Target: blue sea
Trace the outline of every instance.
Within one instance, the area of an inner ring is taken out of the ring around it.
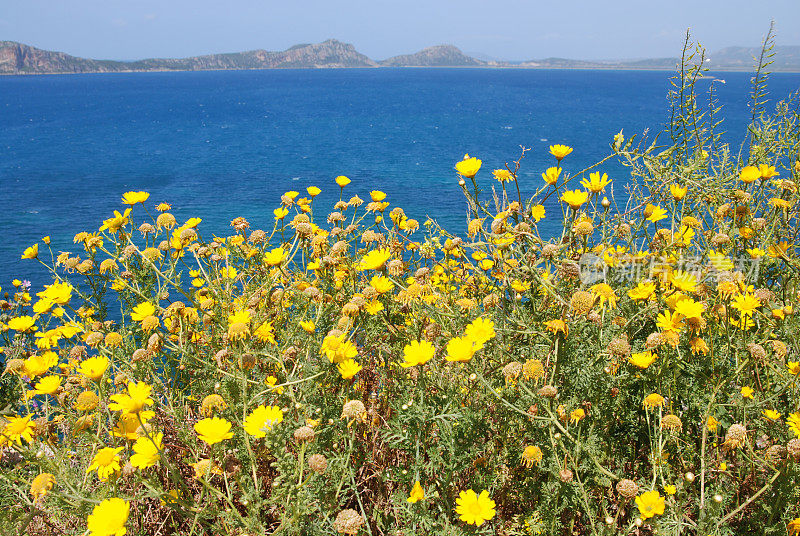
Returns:
[[[465,204],[453,166],[466,152],[484,161],[479,179],[490,186],[490,171],[518,158],[521,146],[531,148],[521,167],[523,194],[540,185],[540,173],[554,162],[546,147],[559,142],[576,148],[562,166],[572,173],[604,156],[615,133],[655,135],[668,119],[669,72],[454,69],[355,69],[148,73],[0,77],[0,272],[0,286],[8,291],[11,278],[29,279],[36,289],[51,278],[36,262],[19,260],[23,249],[49,234],[54,250],[78,252],[71,239],[79,231],[96,231],[102,220],[121,208],[120,196],[131,189],[151,192],[150,205],[168,201],[179,219],[202,216],[201,235],[230,234],[229,222],[238,215],[247,218],[253,228],[272,228],[272,213],[282,193],[315,185],[324,190],[316,202],[330,207],[339,195],[333,178],[343,174],[353,179],[345,193],[367,199],[369,190],[380,189],[388,194],[387,200],[421,222],[430,216],[449,229],[464,232]],[[731,140],[740,140],[747,125],[750,73],[721,73],[716,87]],[[800,87],[800,74],[774,74],[770,81],[770,97],[781,100]],[[625,169],[611,163],[604,168],[616,182],[615,195],[624,197]],[[698,83],[705,93],[713,75]]]

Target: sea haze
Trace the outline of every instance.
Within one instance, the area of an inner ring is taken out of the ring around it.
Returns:
[[[372,188],[385,191],[392,206],[403,206],[407,215],[423,222],[428,215],[458,233],[464,231],[465,205],[453,166],[466,153],[483,159],[482,184],[491,187],[490,171],[518,158],[521,145],[532,148],[522,166],[523,195],[541,184],[540,173],[554,162],[546,146],[560,142],[576,148],[562,166],[571,173],[604,156],[615,133],[659,132],[668,118],[667,95],[670,73],[643,71],[439,69],[346,69],[99,74],[0,77],[0,193],[6,209],[0,212],[0,286],[8,291],[12,277],[29,278],[36,288],[50,279],[33,261],[20,261],[21,250],[49,234],[55,251],[78,251],[71,238],[79,231],[96,231],[102,220],[121,208],[120,197],[126,190],[150,191],[149,209],[161,201],[171,203],[178,220],[202,216],[201,236],[231,234],[230,219],[245,216],[254,228],[269,229],[281,193],[316,185],[324,191],[315,202],[327,212],[339,195],[333,178],[343,173],[353,180],[344,193],[367,199]],[[750,74],[728,72],[717,76],[727,82],[716,86],[731,138],[738,141],[747,124]],[[770,80],[770,96],[781,100],[800,86],[799,74],[774,74]],[[624,169],[611,163],[603,167],[615,181],[615,196],[624,198]],[[145,213],[136,206],[134,216],[140,223]],[[551,205],[548,216],[555,220],[558,210]],[[712,77],[698,83],[705,92]]]

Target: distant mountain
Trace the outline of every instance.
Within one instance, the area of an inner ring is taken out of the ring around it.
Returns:
[[[426,48],[414,54],[402,55],[392,57],[380,62],[380,66],[393,67],[440,67],[469,66],[476,67],[485,66],[486,62],[474,58],[466,55],[460,50],[454,46],[450,45],[439,45]]]
[[[374,67],[379,64],[356,51],[353,45],[331,39],[322,43],[297,45],[281,52],[258,50],[235,53],[205,55],[179,59],[148,59],[128,62],[84,59],[59,52],[46,51],[15,42],[0,41],[0,73],[9,74],[75,73],[141,71],[186,70],[270,69],[275,68],[323,68]]]
[[[384,67],[482,67],[560,69],[639,69],[674,70],[679,58],[655,58],[634,60],[594,61],[554,58],[518,62],[484,61],[467,55],[453,45],[442,45],[426,48],[413,54],[395,56],[378,62],[358,52],[353,45],[332,39],[316,44],[299,44],[282,51],[267,51],[262,49],[243,52],[205,55],[179,59],[159,58],[130,61],[99,60],[76,57],[60,52],[47,51],[13,41],[0,41],[0,74],[39,74],[109,72],[266,69],[281,68],[361,68]],[[754,56],[760,53],[759,48],[729,47],[707,55],[706,66],[715,70],[753,70]],[[800,46],[775,46],[776,53],[771,70],[800,72]]]
[[[735,47],[727,47],[708,55],[706,65],[712,69],[751,70],[755,62],[754,58],[758,58],[761,52],[761,48]],[[775,53],[774,64],[769,67],[773,70],[788,71],[800,71],[800,46],[776,46],[773,51]]]

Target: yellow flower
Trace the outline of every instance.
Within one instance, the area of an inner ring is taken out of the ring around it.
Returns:
[[[704,308],[702,302],[696,302],[690,298],[682,298],[676,304],[675,309],[675,313],[689,319],[701,319]]]
[[[37,243],[25,249],[22,255],[21,254],[21,259],[34,259],[38,257],[38,243]]]
[[[611,183],[611,180],[608,179],[608,175],[604,172],[601,177],[600,171],[590,173],[590,180],[585,179],[581,180],[581,184],[592,193],[598,193],[604,189],[607,185]]]
[[[477,173],[481,167],[482,161],[478,159],[465,154],[463,160],[455,164],[455,167],[458,173],[467,178],[473,178]]]
[[[648,491],[636,497],[635,502],[643,519],[647,519],[657,515],[661,515],[664,513],[665,505],[665,500],[656,489],[651,491]]]
[[[36,395],[53,395],[60,387],[61,383],[61,379],[59,376],[51,375],[43,378],[36,383],[33,393]]]
[[[528,445],[524,450],[521,457],[521,461],[525,467],[530,468],[542,461],[543,455],[541,448],[535,445]]]
[[[336,336],[328,335],[324,339],[320,350],[321,354],[329,358],[331,363],[340,363],[348,359],[354,358],[357,354],[357,349],[351,341],[346,340],[344,335]]]
[[[370,281],[370,285],[374,290],[380,294],[386,293],[392,290],[394,285],[392,281],[388,278],[384,276],[380,275],[374,275]]]
[[[510,182],[514,178],[510,171],[506,169],[496,169],[492,172],[495,179],[502,183],[505,182]]]
[[[745,398],[753,399],[755,397],[753,395],[754,391],[751,387],[747,386],[743,386],[741,389],[741,395],[744,399]]]
[[[277,222],[278,221],[282,220],[288,215],[289,211],[286,207],[280,207],[273,210],[274,218]]]
[[[753,312],[762,305],[759,299],[749,292],[744,294],[739,294],[732,300],[731,306],[739,311],[744,316],[752,316]]]
[[[87,468],[86,473],[96,470],[99,478],[101,482],[105,482],[113,475],[119,472],[121,468],[120,463],[120,458],[118,454],[124,447],[113,448],[109,447],[105,447],[97,452],[93,459],[91,465]]]
[[[463,522],[480,526],[486,521],[492,519],[495,515],[495,502],[490,499],[488,491],[484,490],[479,495],[471,489],[465,491],[461,491],[456,501],[457,506],[455,511]]]
[[[7,422],[0,433],[0,445],[4,440],[16,442],[21,447],[23,438],[27,442],[31,442],[33,437],[33,433],[36,427],[36,423],[32,419],[33,415],[27,415],[24,417],[9,417]]]
[[[160,459],[160,452],[163,448],[162,443],[163,433],[152,434],[152,439],[145,436],[138,438],[133,447],[134,454],[130,457],[130,462],[133,467],[140,469],[145,469],[157,464]]]
[[[111,498],[103,501],[94,508],[87,520],[87,525],[90,535],[88,536],[124,536],[127,531],[125,527],[129,515],[130,507],[128,502],[118,498]]]
[[[337,369],[341,375],[343,379],[350,379],[354,377],[362,368],[362,367],[359,363],[352,359],[349,359],[342,362],[337,365]]]
[[[321,193],[321,189],[315,186],[311,186],[306,188],[307,192],[312,198]]]
[[[383,267],[391,256],[391,251],[387,248],[373,250],[363,257],[358,266],[358,270],[362,271],[367,270],[377,270]]]
[[[681,270],[679,270],[670,275],[669,280],[673,287],[683,292],[695,292],[697,283],[697,278],[694,276]]]
[[[796,412],[789,415],[787,422],[791,431],[800,439],[800,412]]]
[[[618,299],[612,287],[606,283],[599,283],[594,285],[589,289],[595,298],[599,300],[599,304],[601,308],[605,307],[606,302],[608,302],[609,308],[612,309],[616,308]]]
[[[127,208],[122,215],[118,211],[114,210],[114,217],[109,219],[104,220],[103,224],[99,230],[102,231],[108,229],[111,233],[115,233],[119,231],[122,227],[128,223],[128,216],[130,213],[131,209]]]
[[[204,478],[208,475],[221,475],[222,473],[221,469],[210,459],[202,459],[197,462],[188,464],[194,469],[194,478],[199,479]]]
[[[421,485],[420,481],[416,481],[413,487],[407,500],[408,503],[415,503],[425,498],[424,490]]]
[[[740,180],[748,185],[757,179],[761,178],[761,172],[758,167],[752,166],[745,166],[740,172]]]
[[[565,145],[558,144],[549,146],[549,152],[559,161],[561,160],[572,152],[573,152],[573,148]]]
[[[578,424],[586,415],[585,412],[586,411],[581,408],[577,408],[570,413],[570,419],[574,424]]]
[[[560,199],[568,204],[569,204],[572,209],[576,210],[588,200],[589,196],[590,195],[586,192],[578,189],[570,191],[568,190],[563,193]]]
[[[768,253],[770,257],[775,258],[786,258],[787,256],[789,245],[787,241],[783,241],[776,244],[770,245],[768,249]]]
[[[7,324],[8,328],[20,332],[27,332],[35,330],[35,318],[28,316],[20,316],[10,319]]]
[[[274,330],[273,323],[269,321],[265,321],[254,331],[254,335],[262,342],[269,342],[275,345]],[[229,332],[231,331],[232,323],[229,327]],[[302,321],[300,324],[302,325]],[[241,326],[240,329],[241,332]]]
[[[647,409],[652,409],[658,407],[663,407],[665,401],[664,397],[656,393],[653,393],[644,398],[644,407]]]
[[[716,432],[717,428],[719,424],[719,421],[712,416],[709,416],[707,420],[706,425],[707,429],[711,432]]]
[[[386,198],[386,194],[384,192],[377,190],[372,190],[374,191],[370,191],[370,196],[372,201],[376,203],[380,203],[381,202]]]
[[[482,317],[478,317],[467,326],[465,330],[465,337],[475,342],[476,345],[482,347],[487,342],[496,336],[496,334],[493,321]]]
[[[25,373],[28,377],[33,378],[45,374],[49,369],[57,364],[58,360],[58,355],[51,351],[46,351],[41,354],[34,354],[23,361],[23,368]]]
[[[237,277],[238,273],[235,267],[231,267],[225,266],[220,271],[220,276],[224,279],[234,279]]]
[[[430,360],[435,355],[435,348],[430,342],[426,340],[414,341],[404,347],[404,357],[405,361],[399,364],[404,368],[407,368],[423,364]]]
[[[534,220],[538,223],[540,221],[544,218],[546,214],[545,208],[542,204],[537,204],[532,207],[531,211],[531,215]]]
[[[45,496],[55,485],[55,476],[49,473],[42,473],[36,476],[30,485],[30,493],[34,501],[35,502]]]
[[[778,419],[781,417],[781,413],[771,409],[767,409],[769,410],[765,410],[761,413],[768,419],[773,420],[773,421]]]
[[[562,169],[559,167],[550,167],[541,175],[543,180],[549,185],[554,185],[558,180],[560,176]]]
[[[665,332],[678,332],[683,328],[683,324],[682,320],[678,314],[666,310],[658,315],[656,325],[658,327]]]
[[[150,316],[154,315],[156,309],[154,305],[148,301],[146,301],[137,305],[133,310],[131,314],[131,319],[137,322],[142,322]]]
[[[543,322],[547,330],[554,334],[561,332],[565,337],[569,334],[569,330],[567,324],[563,320],[559,319],[554,319],[549,321]]]
[[[629,359],[629,362],[633,365],[639,368],[644,369],[648,368],[658,357],[654,352],[650,351],[645,351],[632,354]]]
[[[655,283],[648,281],[642,281],[638,283],[637,287],[628,291],[627,293],[630,298],[636,300],[647,300],[654,296],[656,287]]]
[[[280,264],[288,257],[288,253],[284,249],[283,247],[272,248],[274,249],[264,255],[263,261],[265,265],[272,266],[276,266]]]
[[[302,329],[308,333],[314,333],[316,328],[315,324],[313,321],[309,320],[310,321],[301,321],[300,320],[299,325]]]
[[[198,435],[199,439],[205,442],[209,445],[215,444],[233,437],[233,432],[230,431],[231,427],[231,423],[223,418],[214,417],[212,418],[205,418],[199,421],[194,425],[194,429]]]
[[[763,164],[759,166],[760,178],[765,179],[769,179],[779,175],[774,166],[771,166],[767,164]]]
[[[348,185],[351,181],[348,177],[344,176],[337,176],[335,179],[336,184],[341,188],[343,188]]]
[[[246,433],[257,438],[262,438],[266,436],[266,432],[273,429],[273,426],[283,421],[283,411],[277,406],[268,406],[260,405],[251,412],[244,420],[243,427]]]
[[[150,395],[153,387],[143,382],[132,382],[127,385],[128,394],[115,394],[110,396],[112,403],[108,404],[109,409],[121,411],[125,414],[137,414],[146,406],[152,405],[153,401]]]
[[[449,341],[446,346],[447,353],[445,356],[445,360],[452,362],[468,362],[473,356],[475,351],[479,349],[483,345],[477,346],[476,345],[475,341],[466,336],[464,337],[456,337]]]
[[[675,201],[679,201],[683,199],[687,193],[688,187],[684,186],[680,186],[679,184],[674,183],[670,185],[670,191],[672,196]]]
[[[646,219],[654,223],[667,218],[667,214],[665,210],[658,206],[648,203],[645,208],[644,214]]]
[[[150,195],[148,192],[141,191],[135,192],[131,191],[123,194],[122,203],[130,206],[134,205],[138,203],[144,203],[148,199]]]
[[[787,368],[789,373],[793,375],[797,375],[800,374],[800,362],[793,362],[789,361],[791,362],[787,362]]]
[[[245,310],[234,311],[234,314],[229,315],[228,322],[229,325],[228,330],[228,338],[234,340],[243,338],[250,333],[249,328],[250,320],[251,320],[249,311]]]
[[[789,536],[796,536],[800,535],[800,518],[795,518],[787,524],[787,529]]]
[[[91,357],[81,362],[78,368],[78,372],[91,379],[97,381],[103,376],[109,365],[109,359],[105,356],[101,355],[97,356]]]

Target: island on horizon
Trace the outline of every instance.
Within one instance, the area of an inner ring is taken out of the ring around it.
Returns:
[[[320,43],[295,45],[283,51],[269,51],[261,49],[242,52],[202,55],[184,58],[157,58],[129,61],[87,59],[59,52],[45,50],[13,41],[0,41],[0,75],[103,73],[126,72],[219,70],[285,69],[408,67],[463,67],[486,68],[562,69],[653,70],[674,70],[680,59],[676,57],[609,61],[598,61],[550,58],[517,62],[507,61],[484,61],[465,54],[454,45],[440,45],[429,47],[412,54],[400,55],[377,61],[357,51],[353,45],[332,38]],[[728,47],[707,55],[705,62],[710,69],[721,71],[747,71],[753,69],[754,59],[760,52],[760,48]],[[771,67],[775,72],[800,72],[800,46],[779,46],[774,48],[775,60]]]

